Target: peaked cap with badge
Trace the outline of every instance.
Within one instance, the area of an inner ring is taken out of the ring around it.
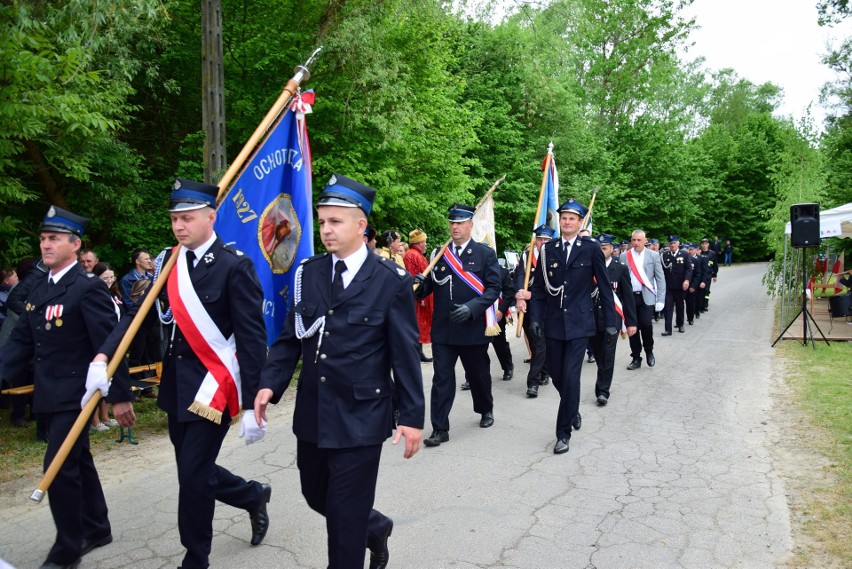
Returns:
[[[51,205],[46,214],[39,229],[43,232],[58,232],[72,234],[82,238],[86,227],[90,220],[69,211]]]

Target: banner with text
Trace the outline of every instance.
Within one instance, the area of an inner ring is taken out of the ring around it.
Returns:
[[[221,239],[243,252],[253,260],[264,294],[263,309],[269,346],[278,337],[291,304],[294,276],[299,263],[313,254],[312,181],[311,157],[305,119],[314,101],[314,92],[308,91],[294,97],[293,102],[273,126],[265,140],[258,148],[219,206],[215,229]]]

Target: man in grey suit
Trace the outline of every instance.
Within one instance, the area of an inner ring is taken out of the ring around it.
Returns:
[[[655,311],[662,311],[665,304],[666,285],[660,254],[645,247],[646,239],[644,231],[636,229],[631,236],[631,248],[620,256],[620,262],[628,267],[637,313],[639,333],[630,336],[630,342],[632,362],[626,368],[633,371],[641,366],[643,348],[646,355],[646,361],[649,367],[656,365],[653,353],[653,328],[652,321]]]

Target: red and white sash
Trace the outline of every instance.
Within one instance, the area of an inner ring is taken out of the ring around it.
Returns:
[[[644,270],[639,270],[635,264],[633,249],[630,249],[626,254],[629,268],[633,274],[642,285],[656,295],[657,291],[655,286],[649,279]]]
[[[226,407],[231,418],[239,414],[241,406],[241,391],[240,372],[236,354],[236,342],[233,334],[227,340],[223,335],[201,302],[191,281],[185,255],[178,255],[177,266],[168,277],[168,295],[176,323],[193,351],[208,371],[188,411],[219,424]],[[171,254],[178,254],[175,247]]]
[[[485,286],[478,276],[464,269],[460,258],[452,251],[450,247],[447,247],[444,253],[445,261],[453,272],[476,293],[481,296],[484,294]],[[495,336],[500,334],[500,330],[496,315],[499,299],[485,311],[486,325],[485,336]]]

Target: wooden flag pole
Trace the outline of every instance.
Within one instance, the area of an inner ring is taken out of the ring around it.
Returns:
[[[550,165],[553,158],[553,144],[552,141],[549,145],[543,168],[544,170],[535,219],[536,223],[540,218],[543,205]],[[527,260],[525,264],[525,272],[523,290],[528,290],[530,277],[531,265],[536,239],[535,231],[533,231],[528,251]],[[523,329],[522,326],[525,316],[525,312],[519,312],[516,327],[516,337],[520,337]]]
[[[222,195],[273,122],[291,101],[301,82],[308,79],[310,75],[308,67],[323,47],[318,47],[304,64],[296,67],[294,76],[288,81],[281,94],[218,183],[219,191],[217,199]],[[157,279],[149,288],[145,297],[107,367],[107,377],[112,378],[141,325],[160,293],[180,253],[181,247],[177,245],[167,262],[162,268]],[[84,407],[44,474],[39,484],[30,497],[32,501],[40,503],[83,430],[88,424],[91,416],[102,397],[97,390]]]
[[[599,191],[599,187],[596,187],[593,192],[593,195],[590,201],[588,209],[586,215],[585,215],[581,226],[581,230],[587,229],[588,226],[591,220],[592,211],[596,197]]]
[[[432,260],[420,275],[424,276],[428,276],[438,262],[442,257],[446,249],[452,241],[452,239],[448,239],[442,246]],[[494,192],[501,182],[505,179],[506,175],[505,174],[494,183],[476,205],[475,210],[478,210],[488,197]],[[419,287],[419,283],[415,283],[413,289],[416,291]]]

